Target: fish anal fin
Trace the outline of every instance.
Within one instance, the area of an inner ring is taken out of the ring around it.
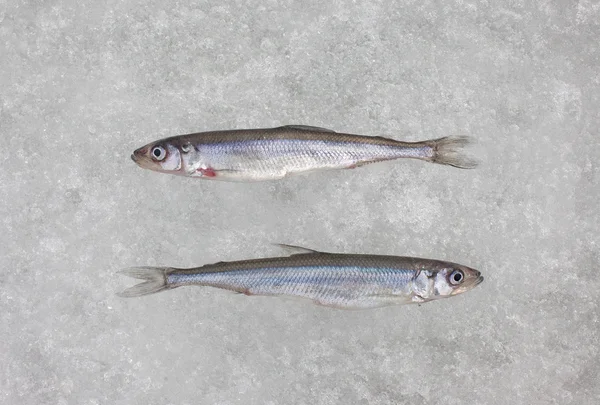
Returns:
[[[334,133],[336,132],[330,129],[313,126],[301,125],[286,125],[279,128],[293,129],[305,131],[316,132],[327,132]]]
[[[284,244],[275,243],[274,245],[284,249],[284,250],[288,251],[291,255],[300,254],[320,254],[325,253],[319,251],[299,246],[294,245]]]
[[[382,161],[389,160],[389,159],[382,158],[380,159],[372,159],[367,161],[357,162],[352,163],[345,168],[347,169],[353,169],[361,167],[367,165],[380,162]]]

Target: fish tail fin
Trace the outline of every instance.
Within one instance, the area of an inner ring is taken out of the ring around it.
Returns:
[[[466,146],[473,143],[472,138],[465,136],[449,136],[430,141],[429,142],[433,149],[433,157],[430,158],[430,161],[440,164],[448,165],[460,168],[469,169],[475,168],[478,164],[477,160],[462,153],[462,149]]]
[[[117,273],[130,277],[138,279],[147,280],[116,294],[121,297],[138,297],[159,292],[166,289],[173,288],[168,286],[167,281],[167,276],[172,269],[167,267],[131,267],[120,271]]]

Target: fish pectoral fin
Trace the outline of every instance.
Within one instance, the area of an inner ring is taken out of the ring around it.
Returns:
[[[277,246],[281,248],[282,248],[290,253],[290,255],[305,254],[321,254],[325,253],[315,250],[299,246],[284,244],[274,243],[273,245]]]
[[[329,132],[334,133],[336,132],[330,129],[313,126],[301,125],[285,125],[285,126],[278,127],[280,128],[293,129],[306,131],[315,132]]]
[[[428,301],[430,300],[424,298],[417,294],[414,294],[412,298],[411,297],[411,302],[419,304],[419,305]]]

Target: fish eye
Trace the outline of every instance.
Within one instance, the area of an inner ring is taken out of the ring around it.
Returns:
[[[456,270],[452,272],[449,278],[451,284],[456,285],[461,283],[464,279],[464,275],[462,271],[460,270]]]
[[[166,155],[166,153],[165,149],[161,146],[160,145],[154,147],[151,152],[152,156],[155,160],[159,161],[164,159]]]

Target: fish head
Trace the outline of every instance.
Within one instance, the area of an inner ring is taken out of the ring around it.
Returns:
[[[180,149],[168,142],[164,141],[158,141],[146,145],[135,150],[131,156],[132,160],[140,167],[154,171],[167,173],[178,174],[182,168],[181,155]]]
[[[430,270],[421,271],[415,281],[415,293],[422,299],[426,301],[450,297],[469,291],[484,281],[480,271],[471,268],[463,265],[445,262],[439,262],[439,264]]]
[[[471,268],[463,265],[454,264],[453,266],[445,268],[437,273],[435,285],[435,291],[439,294],[445,296],[452,296],[461,294],[470,290],[482,283],[484,279],[480,271]]]

